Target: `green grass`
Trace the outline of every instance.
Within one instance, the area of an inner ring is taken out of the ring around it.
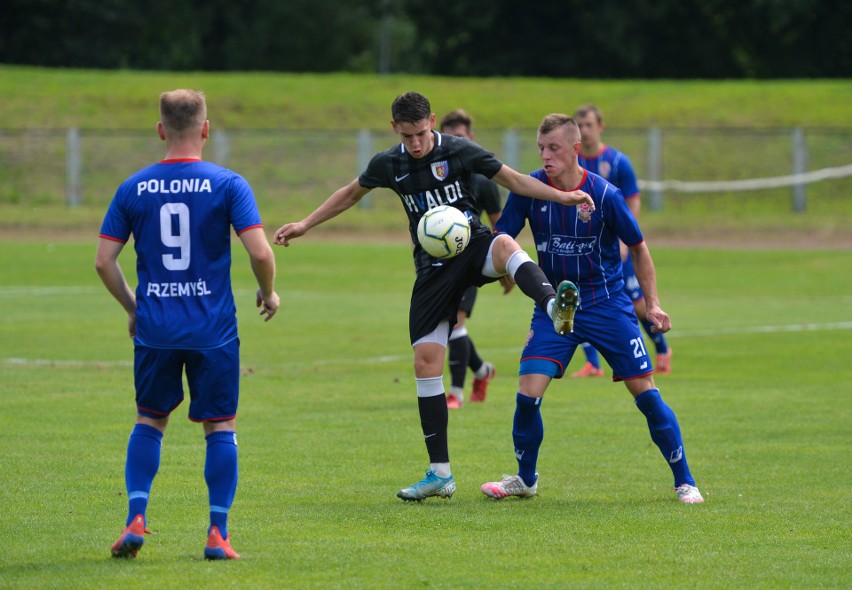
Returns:
[[[474,115],[481,128],[536,127],[546,112],[569,112],[584,102],[594,102],[609,114],[610,123],[622,127],[670,126],[729,127],[848,127],[848,105],[852,100],[852,80],[718,81],[665,81],[493,78],[449,78],[401,75],[231,73],[106,71],[0,66],[0,120],[5,128],[44,128],[149,129],[157,111],[157,96],[162,91],[180,87],[202,88],[208,93],[211,121],[216,129],[387,129],[391,99],[404,91],[415,90],[427,94],[437,114],[462,106]]]
[[[148,525],[153,531],[136,561],[111,560],[107,550],[122,528],[126,505],[123,476],[124,450],[133,419],[132,352],[121,310],[102,287],[93,270],[94,242],[0,241],[0,369],[3,484],[0,488],[0,588],[226,587],[243,588],[478,588],[482,587],[615,588],[691,586],[703,588],[846,588],[852,585],[852,509],[849,504],[852,289],[852,253],[841,251],[654,250],[664,308],[673,316],[674,373],[656,380],[683,427],[690,463],[708,503],[687,507],[674,501],[670,474],[623,386],[606,379],[556,382],[542,406],[547,431],[540,459],[540,495],[531,501],[490,501],[478,492],[479,485],[515,468],[510,435],[518,353],[527,333],[531,304],[517,292],[504,297],[497,287],[483,288],[469,329],[482,354],[499,367],[486,402],[450,414],[450,449],[459,488],[452,500],[405,504],[394,497],[396,490],[419,479],[427,462],[417,415],[406,323],[412,268],[407,244],[326,243],[307,237],[287,249],[277,249],[282,310],[268,325],[255,317],[252,283],[242,251],[236,254],[234,271],[242,340],[243,377],[239,424],[241,478],[230,524],[240,562],[210,564],[200,559],[207,519],[201,430],[178,408],[167,433],[161,466],[152,494]],[[132,278],[133,255],[129,248],[120,260]]]
[[[376,152],[396,142],[389,125],[389,102],[400,92],[414,89],[427,93],[437,114],[462,106],[475,116],[477,140],[502,158],[505,129],[517,129],[520,138],[518,170],[528,172],[540,167],[534,132],[544,113],[573,110],[579,103],[593,101],[603,109],[608,126],[604,141],[628,153],[640,178],[647,178],[647,129],[654,125],[663,127],[663,177],[689,181],[770,177],[791,174],[791,127],[805,128],[809,171],[848,164],[852,155],[852,129],[848,124],[848,106],[852,100],[852,80],[746,81],[621,81],[499,78],[481,79],[338,74],[186,73],[71,70],[0,66],[0,229],[96,231],[116,186],[134,171],[162,157],[164,147],[154,133],[159,92],[176,87],[200,87],[208,92],[213,137],[225,129],[231,138],[228,164],[251,182],[269,226],[304,217],[338,187],[349,182],[362,170],[356,156],[358,130],[371,129]],[[814,235],[852,239],[852,178],[809,184],[807,212],[793,215],[790,188],[728,194],[667,194],[662,212],[643,211],[643,223],[652,235],[704,232]],[[356,211],[328,226],[335,231],[400,230],[398,198],[380,189],[370,196],[373,207]],[[65,207],[65,129],[74,126],[82,128],[83,163],[82,204],[74,208]],[[215,145],[206,148],[205,158],[215,159]]]

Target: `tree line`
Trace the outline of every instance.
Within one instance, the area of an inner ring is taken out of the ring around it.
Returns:
[[[669,79],[708,78],[838,78],[852,75],[852,36],[847,31],[852,18],[852,2],[837,0],[558,0],[546,2],[451,0],[196,0],[6,0],[0,4],[0,63],[57,67],[183,71],[375,72],[457,76],[506,76]]]

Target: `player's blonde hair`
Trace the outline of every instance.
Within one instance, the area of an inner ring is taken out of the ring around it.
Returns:
[[[207,118],[206,96],[202,90],[178,89],[162,93],[160,97],[160,120],[167,133],[180,136],[201,127]]]
[[[579,128],[575,120],[571,117],[567,115],[559,113],[552,113],[544,117],[539,127],[538,132],[539,135],[546,135],[560,128],[565,128],[566,133],[572,144],[580,139]]]

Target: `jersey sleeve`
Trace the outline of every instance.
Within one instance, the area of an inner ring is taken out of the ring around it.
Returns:
[[[603,202],[605,220],[614,226],[616,233],[620,240],[628,246],[633,246],[642,242],[644,238],[637,221],[631,212],[620,189],[610,185],[613,190]]]
[[[630,160],[626,155],[622,154],[618,169],[618,177],[615,183],[620,189],[625,198],[631,198],[637,196],[640,192],[636,175]]]
[[[127,183],[123,183],[117,190],[109,206],[104,218],[100,231],[99,236],[103,238],[119,242],[126,243],[131,235],[131,222],[123,207],[123,196]]]
[[[230,193],[230,210],[231,222],[235,230],[238,235],[248,229],[256,227],[262,227],[262,221],[252,188],[246,180],[238,174],[234,174],[230,181],[229,191]]]
[[[496,175],[504,164],[492,153],[473,141],[465,140],[460,142],[461,147],[461,157],[471,171],[482,175],[489,179]]]
[[[358,181],[361,186],[368,189],[372,189],[381,187],[388,188],[390,185],[386,170],[386,157],[384,152],[376,154],[372,157],[366,168],[359,177]]]

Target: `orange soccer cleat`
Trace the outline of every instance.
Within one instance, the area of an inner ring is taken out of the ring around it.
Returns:
[[[112,556],[118,558],[135,558],[138,551],[144,543],[144,534],[151,534],[145,527],[145,519],[142,514],[138,514],[132,520],[122,533],[111,549]]]
[[[571,373],[571,377],[575,378],[586,377],[600,377],[604,376],[604,372],[602,368],[597,368],[587,361],[584,366],[579,370],[575,372]]]
[[[207,542],[204,549],[204,556],[206,560],[239,559],[240,555],[235,552],[231,546],[230,541],[230,535],[226,538],[222,537],[217,526],[211,526]]]

